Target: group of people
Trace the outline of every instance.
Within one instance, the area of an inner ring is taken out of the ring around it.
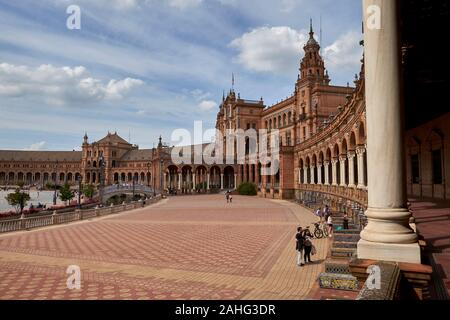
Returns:
[[[333,220],[331,211],[328,205],[326,205],[322,211],[320,207],[316,210],[315,214],[318,218],[319,217],[321,223],[326,223],[326,225],[329,237],[331,238],[333,235]]]
[[[304,228],[298,226],[296,237],[297,264],[299,267],[303,267],[306,263],[312,263],[311,256],[316,254],[316,249],[312,242],[313,237],[308,226],[305,230]]]

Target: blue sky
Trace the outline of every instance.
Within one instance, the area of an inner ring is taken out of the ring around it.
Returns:
[[[94,0],[27,0],[15,1],[0,0],[0,116],[0,149],[45,150],[64,150],[79,149],[84,132],[88,132],[91,141],[101,139],[109,131],[117,131],[120,135],[143,148],[152,147],[161,133],[167,141],[174,129],[181,128],[192,130],[194,120],[203,120],[205,129],[214,125],[223,90],[230,90],[232,72],[236,79],[235,89],[246,99],[258,99],[262,96],[266,104],[270,105],[292,94],[311,16],[318,36],[320,16],[323,30],[322,50],[333,84],[346,85],[360,69],[361,49],[358,43],[361,38],[361,0]],[[66,29],[66,8],[73,3],[81,7],[81,30]]]

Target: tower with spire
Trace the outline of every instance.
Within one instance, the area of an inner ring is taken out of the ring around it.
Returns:
[[[314,80],[328,85],[330,81],[329,80],[328,74],[325,69],[324,61],[320,54],[320,46],[314,37],[314,32],[313,28],[312,19],[310,21],[310,27],[309,38],[307,42],[304,47],[305,54],[300,64],[300,80]]]

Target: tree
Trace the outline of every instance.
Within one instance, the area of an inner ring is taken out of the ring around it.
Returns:
[[[239,194],[239,195],[256,196],[257,194],[257,188],[255,184],[251,183],[242,183],[238,188],[237,190]]]
[[[95,190],[94,186],[90,184],[89,185],[85,185],[83,189],[83,194],[90,199],[94,196]]]
[[[30,196],[28,193],[22,192],[20,188],[19,188],[13,193],[8,194],[5,198],[7,200],[8,204],[14,207],[17,213],[21,213],[22,215],[24,207],[28,204],[26,203],[30,200]]]
[[[65,202],[69,201],[69,203],[74,198],[74,194],[70,188],[69,184],[67,183],[61,188],[60,193],[60,199]]]

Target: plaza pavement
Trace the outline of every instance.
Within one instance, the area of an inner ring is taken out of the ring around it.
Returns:
[[[450,201],[427,199],[410,199],[412,212],[415,218],[418,232],[421,237],[425,240],[426,244],[425,253],[428,259],[427,263],[431,263],[434,272],[433,276],[434,280],[434,286],[432,294],[434,299],[449,299],[450,295],[450,205]]]
[[[322,262],[326,257],[329,239],[313,240],[318,252],[313,258],[315,263],[302,268],[296,266],[295,237],[297,225],[311,225],[316,219],[309,211],[291,202],[235,196],[232,204],[227,204],[223,195],[173,197],[146,208],[107,217],[72,224],[10,234],[0,235],[0,299],[167,299],[269,299],[282,300],[305,299],[323,268]],[[78,265],[81,269],[82,277],[81,290],[69,290],[66,285],[67,277],[66,270],[69,265]]]

